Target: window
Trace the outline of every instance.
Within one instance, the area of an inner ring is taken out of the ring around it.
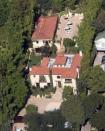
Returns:
[[[60,76],[57,76],[58,79],[60,79]]]
[[[65,79],[65,83],[72,83],[72,79]]]
[[[47,83],[48,87],[52,84],[48,83],[48,85]]]
[[[38,43],[38,41],[35,42]]]
[[[32,76],[35,77],[35,75]]]
[[[36,86],[39,87],[39,83],[36,83]]]

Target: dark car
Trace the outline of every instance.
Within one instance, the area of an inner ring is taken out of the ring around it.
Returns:
[[[102,59],[101,63],[104,64],[105,64],[105,54],[102,58]]]

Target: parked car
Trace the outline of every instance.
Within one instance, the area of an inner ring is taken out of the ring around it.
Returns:
[[[101,63],[104,64],[105,64],[105,54],[102,58],[102,59]]]
[[[72,23],[69,22],[66,24],[72,26]]]
[[[71,29],[70,27],[65,27],[65,31],[67,31]]]

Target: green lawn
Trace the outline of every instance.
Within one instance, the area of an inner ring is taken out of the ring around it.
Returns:
[[[31,54],[30,59],[30,64],[33,65],[39,65],[41,61],[41,56],[36,56],[35,54]]]

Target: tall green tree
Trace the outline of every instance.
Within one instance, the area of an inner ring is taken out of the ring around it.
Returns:
[[[7,20],[8,19],[9,11],[9,1],[7,0],[0,0],[0,26],[3,26]]]
[[[83,101],[83,105],[85,113],[86,119],[90,119],[94,113],[98,111],[98,109],[99,111],[102,106],[103,106],[104,102],[104,97],[98,94],[92,94],[86,97],[85,98]]]
[[[91,90],[91,93],[98,92],[104,92],[105,90],[105,72],[98,66],[94,67],[89,68],[89,70],[84,72],[81,78],[82,79],[84,84],[87,89]]]
[[[98,111],[94,114],[92,116],[91,121],[90,119],[92,126],[96,127],[99,131],[104,131],[105,129],[105,104],[104,104],[101,110],[101,111],[98,112]]]
[[[8,3],[9,2],[9,9],[8,13],[9,13],[4,22],[6,23],[1,25],[3,26],[0,26],[0,125],[2,128],[0,129],[4,130],[5,126],[5,123],[9,123],[10,124],[11,123],[7,121],[11,121],[20,109],[24,104],[27,95],[28,89],[26,85],[26,79],[24,79],[24,69],[27,63],[27,59],[26,46],[24,45],[29,44],[29,42],[31,31],[33,24],[33,12],[36,7],[35,5],[35,1],[25,0],[26,1],[20,0],[15,0],[13,1],[7,1],[6,5],[5,3],[5,8],[8,9],[6,6]],[[6,2],[6,0],[3,1],[3,3],[0,3],[0,7],[2,6],[4,7],[4,2]],[[2,21],[0,19],[0,21],[1,23]]]
[[[66,100],[62,103],[61,110],[63,115],[66,119],[68,121],[72,123],[76,124],[77,128],[78,131],[80,129],[80,125],[82,125],[83,124],[85,120],[84,111],[82,104],[78,96],[73,96],[73,95],[69,97],[70,98]]]

